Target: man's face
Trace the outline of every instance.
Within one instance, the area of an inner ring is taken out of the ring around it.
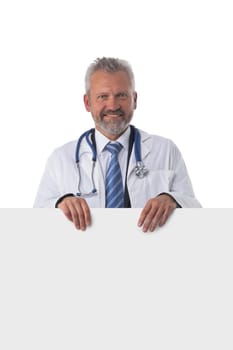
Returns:
[[[134,110],[136,108],[137,94],[132,89],[129,78],[126,72],[122,71],[110,73],[101,70],[96,72],[91,76],[90,85],[90,89],[89,93],[84,95],[84,103],[87,111],[91,113],[94,120],[96,129],[99,131],[111,140],[117,139],[127,128],[132,118]]]

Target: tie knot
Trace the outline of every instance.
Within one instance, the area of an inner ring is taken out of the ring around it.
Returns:
[[[116,155],[118,154],[123,147],[121,143],[118,142],[112,143],[111,142],[106,145],[106,149],[113,155],[113,154]]]

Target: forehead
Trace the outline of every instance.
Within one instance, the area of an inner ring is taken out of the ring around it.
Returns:
[[[110,89],[114,88],[119,89],[130,89],[131,85],[129,77],[127,73],[123,71],[113,72],[106,72],[102,70],[100,70],[93,73],[90,79],[90,84],[91,82],[90,88],[93,89]]]

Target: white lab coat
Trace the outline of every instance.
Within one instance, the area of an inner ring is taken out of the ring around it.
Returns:
[[[181,207],[200,207],[200,204],[195,197],[193,192],[192,185],[185,164],[179,151],[175,144],[170,140],[159,136],[151,135],[143,131],[139,130],[141,135],[141,156],[142,160],[149,171],[147,175],[142,179],[137,177],[134,172],[135,164],[134,147],[133,147],[128,169],[127,184],[132,208],[143,208],[149,199],[157,196],[161,193],[165,192],[169,194],[179,203]],[[54,207],[59,198],[68,193],[76,194],[78,190],[78,173],[75,161],[75,152],[77,141],[73,141],[55,150],[48,160],[46,166],[38,191],[35,202],[34,207]],[[93,187],[91,180],[92,162],[92,153],[87,143],[83,139],[80,149],[81,187],[81,192],[90,192]],[[104,176],[97,158],[94,174],[95,183],[97,190],[97,194],[89,198],[85,198],[89,206],[93,208],[100,208],[105,207],[105,193]]]

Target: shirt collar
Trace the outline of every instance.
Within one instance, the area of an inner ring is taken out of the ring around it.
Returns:
[[[96,141],[97,153],[99,154],[104,151],[105,146],[111,141],[99,131],[96,128],[95,131],[95,137]],[[124,133],[117,139],[114,141],[120,142],[122,145],[124,150],[128,150],[130,131],[130,127],[128,127]]]

